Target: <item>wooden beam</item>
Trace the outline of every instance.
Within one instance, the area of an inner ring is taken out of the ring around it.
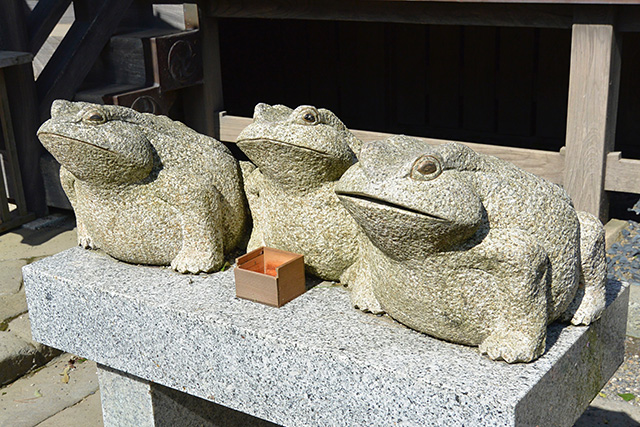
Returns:
[[[468,146],[477,152],[495,156],[513,163],[521,168],[558,184],[562,184],[564,164],[564,156],[558,152],[489,145],[464,142],[459,142]],[[221,114],[219,132],[221,141],[230,143],[234,143],[242,130],[252,122],[251,118],[232,116]],[[393,134],[360,130],[351,130],[358,138],[365,142],[380,140],[393,136]],[[430,144],[438,145],[454,141],[416,137]]]
[[[611,191],[631,193],[635,193],[640,194],[640,160],[632,159],[623,159],[620,152],[612,152],[607,154],[606,163],[605,186],[605,191]]]
[[[29,51],[35,55],[40,49],[71,3],[71,0],[39,0],[38,2],[27,18],[27,27],[29,36],[28,45]]]
[[[603,15],[586,17],[584,21],[593,23],[578,23],[573,26],[568,108],[564,186],[572,198],[577,209],[592,213],[605,222],[608,216],[608,201],[605,191],[605,167],[607,155],[613,148],[615,132],[620,74],[620,39],[613,24],[613,16]],[[610,23],[596,23],[606,21]]]
[[[213,17],[283,19],[299,19],[382,22],[445,25],[469,25],[568,28],[572,26],[573,6],[562,4],[541,5],[504,3],[500,4],[464,2],[451,2],[340,0],[246,0],[242,1],[230,0],[204,1],[199,1],[206,15]]]
[[[33,55],[27,52],[1,51],[0,52],[0,68],[24,64],[30,64],[33,58]]]
[[[105,0],[99,5],[94,5],[97,11],[91,20],[76,20],[43,70],[36,83],[40,105],[39,111],[41,120],[46,120],[50,115],[49,111],[53,100],[60,98],[71,99],[98,57],[101,51],[115,31],[125,12],[131,4],[133,0]]]

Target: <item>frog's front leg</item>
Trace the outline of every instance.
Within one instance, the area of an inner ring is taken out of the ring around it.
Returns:
[[[83,214],[77,204],[76,190],[75,187],[77,181],[74,175],[63,166],[60,166],[60,179],[62,187],[70,202],[74,210],[76,218],[76,228],[78,245],[87,249],[96,249],[97,246],[90,235],[84,221]]]
[[[262,246],[266,246],[264,238],[263,227],[263,214],[261,208],[260,191],[264,181],[262,175],[258,169],[251,169],[247,166],[243,166],[242,171],[243,171],[244,187],[252,218],[253,226],[247,248],[248,252],[258,248]]]
[[[501,359],[509,363],[528,362],[544,354],[548,316],[547,311],[547,293],[550,288],[549,260],[543,248],[521,231],[507,230],[492,230],[479,246],[471,250],[477,258],[475,268],[480,268],[494,275],[498,287],[493,296],[497,313],[491,326],[489,335],[480,343],[479,350],[494,360]]]
[[[179,216],[182,235],[181,249],[171,262],[171,267],[181,273],[190,273],[209,272],[220,269],[224,262],[224,231],[222,195],[212,184],[199,177],[190,176],[179,179],[173,179],[173,184],[169,187],[174,191],[170,194],[162,194],[161,198],[175,207]]]
[[[385,312],[375,295],[373,289],[373,273],[369,265],[367,251],[372,250],[372,244],[361,237],[358,246],[358,255],[355,262],[344,271],[340,277],[340,282],[349,288],[350,294],[351,304],[356,308],[366,312],[370,312],[374,314],[383,314]]]
[[[577,212],[580,223],[580,260],[581,268],[580,283],[574,299],[560,319],[576,325],[587,325],[599,318],[605,308],[606,296],[606,270],[605,237],[604,227],[597,217],[585,212]]]

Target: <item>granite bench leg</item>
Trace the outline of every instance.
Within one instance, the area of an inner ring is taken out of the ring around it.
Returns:
[[[277,425],[269,422],[191,395],[160,385],[103,365],[98,365],[98,374],[104,423],[105,427],[116,427],[133,426],[138,427],[181,426],[185,427],[194,426],[221,427],[243,426],[272,427]]]

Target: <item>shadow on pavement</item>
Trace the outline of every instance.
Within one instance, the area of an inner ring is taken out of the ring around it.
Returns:
[[[624,412],[620,412],[603,409],[592,406],[590,406],[576,422],[573,427],[597,427],[601,426],[614,427],[638,427],[640,424]]]

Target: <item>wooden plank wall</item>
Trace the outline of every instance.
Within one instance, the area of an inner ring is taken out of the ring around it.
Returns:
[[[564,145],[571,37],[570,30],[549,29],[412,25],[408,24],[230,19],[220,19],[220,42],[225,110],[231,115],[250,116],[256,102],[281,103],[291,106],[310,104],[331,109],[351,128],[455,140],[478,142],[557,151]]]

